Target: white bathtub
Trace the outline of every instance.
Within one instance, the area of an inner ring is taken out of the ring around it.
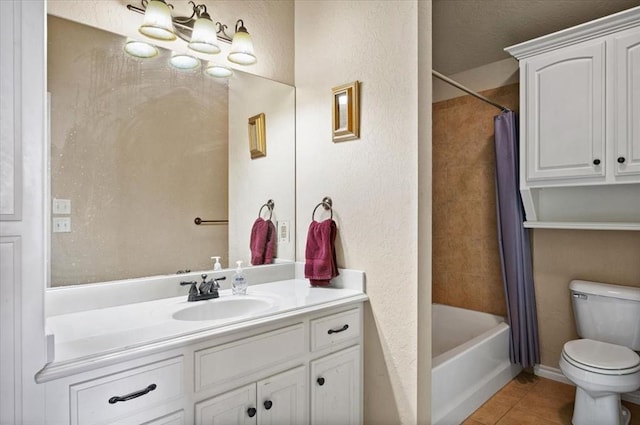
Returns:
[[[509,363],[509,328],[503,317],[434,303],[432,309],[432,425],[458,425],[521,371],[521,366]]]

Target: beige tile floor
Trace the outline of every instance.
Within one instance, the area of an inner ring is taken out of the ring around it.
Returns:
[[[573,405],[575,393],[575,387],[523,372],[503,388],[463,422],[464,425],[570,425],[573,411]],[[632,416],[630,425],[640,425],[640,406],[623,401],[624,405],[628,407]]]

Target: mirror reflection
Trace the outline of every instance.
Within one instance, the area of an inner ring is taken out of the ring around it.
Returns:
[[[213,269],[211,257],[219,256],[224,267],[241,260],[248,265],[250,258],[249,241],[251,226],[266,199],[274,199],[273,221],[284,220],[293,229],[294,93],[293,87],[237,71],[228,80],[208,77],[201,70],[179,71],[168,65],[171,52],[161,49],[155,58],[140,60],[123,52],[124,37],[53,16],[48,16],[48,90],[50,94],[51,188],[52,207],[51,262],[51,286],[89,283],[173,273]],[[267,114],[268,156],[251,160],[246,119],[259,113]],[[277,245],[277,259],[294,260],[292,237]],[[204,220],[228,220],[228,223],[196,226],[194,217]]]

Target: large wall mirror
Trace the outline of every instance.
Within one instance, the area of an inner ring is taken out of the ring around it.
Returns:
[[[272,199],[275,204],[271,221],[286,221],[289,229],[294,229],[295,89],[290,86],[238,71],[228,79],[217,79],[205,75],[202,70],[180,71],[169,65],[170,51],[161,49],[156,57],[144,60],[131,57],[123,51],[125,37],[50,15],[48,19],[48,91],[50,95],[50,166],[52,207],[51,262],[51,286],[91,283],[174,273],[186,270],[212,270],[211,256],[221,256],[224,268],[240,260],[250,264],[249,240],[251,227],[263,204]],[[252,159],[248,136],[248,118],[265,113],[267,156]],[[295,250],[293,234],[277,244],[277,261],[294,261]],[[196,216],[204,220],[228,220],[228,224],[195,225]]]

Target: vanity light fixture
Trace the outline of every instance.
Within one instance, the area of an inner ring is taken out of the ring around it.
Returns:
[[[187,53],[176,53],[174,52],[171,57],[170,64],[174,67],[181,70],[190,70],[198,68],[200,65],[200,60],[195,57],[190,55]]]
[[[188,1],[192,8],[191,16],[175,16],[171,14],[172,5],[163,0],[140,0],[141,8],[129,4],[125,6],[131,11],[145,15],[143,23],[139,28],[139,32],[151,38],[159,40],[174,40],[178,37],[188,43],[189,48],[200,53],[215,54],[220,52],[219,42],[224,42],[232,45],[231,52],[228,57],[230,61],[244,65],[255,64],[256,59],[251,38],[241,18],[237,20],[233,37],[226,34],[227,25],[220,22],[212,20],[204,4],[197,5],[194,1]]]
[[[216,54],[220,52],[220,48],[217,41],[217,33],[216,26],[207,12],[205,5],[194,6],[204,11],[197,14],[198,18],[195,22],[193,28],[192,36],[188,46],[191,49],[197,52],[208,54]]]
[[[250,65],[256,63],[257,60],[255,56],[251,37],[244,25],[243,19],[239,19],[236,23],[235,33],[233,37],[231,51],[228,56],[228,60],[234,63],[242,65]]]
[[[124,51],[130,55],[135,57],[144,59],[148,58],[152,58],[158,55],[158,49],[153,45],[148,43],[135,40],[131,39],[128,39],[124,46]]]
[[[217,78],[227,78],[232,77],[233,73],[231,69],[217,64],[210,63],[205,69],[205,73],[210,76]]]
[[[144,1],[142,6],[146,6],[144,10],[144,19],[143,24],[139,27],[138,31],[142,34],[151,38],[161,40],[172,41],[176,39],[176,35],[173,29],[172,18],[169,7],[164,0],[150,0],[145,3]]]

